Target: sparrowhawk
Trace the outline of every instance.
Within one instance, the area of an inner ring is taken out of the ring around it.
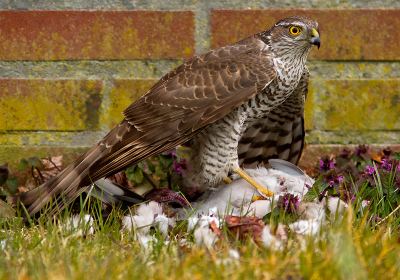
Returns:
[[[307,55],[314,45],[320,46],[318,24],[309,18],[298,16],[293,16],[279,21],[272,28],[230,45],[219,48],[194,57],[165,75],[146,93],[123,112],[124,119],[97,144],[59,174],[39,187],[28,192],[10,198],[15,206],[19,200],[25,205],[30,216],[39,211],[51,198],[56,197],[58,206],[62,209],[79,195],[91,182],[113,174],[152,156],[186,143],[192,148],[190,161],[191,171],[187,179],[186,184],[205,183],[213,184],[225,179],[229,172],[236,172],[251,183],[262,193],[271,196],[272,194],[249,176],[239,167],[241,163],[248,164],[260,163],[272,158],[284,159],[297,164],[302,151],[304,139],[304,105],[307,92],[309,74],[306,64]],[[53,208],[52,213],[56,214],[57,210]]]

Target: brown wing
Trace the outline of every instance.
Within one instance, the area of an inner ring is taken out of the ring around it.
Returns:
[[[304,119],[304,107],[308,89],[309,75],[307,66],[304,71],[301,79],[297,88],[287,100],[268,114],[266,118],[260,119],[247,128],[239,143],[238,152],[240,165],[244,164],[247,168],[255,166],[260,163],[267,164],[269,159],[274,158],[284,159],[297,165],[300,159],[304,145],[305,134]]]
[[[276,75],[270,54],[262,50],[265,45],[256,35],[235,44],[217,49],[193,58],[166,75],[158,82],[143,96],[131,105],[123,112],[125,119],[101,141],[57,176],[37,189],[13,198],[12,203],[16,204],[19,198],[25,205],[32,205],[27,209],[30,216],[40,210],[41,205],[45,204],[53,197],[63,194],[57,201],[61,209],[77,196],[82,188],[103,177],[109,176],[131,165],[188,141],[211,123],[227,114],[252,97],[274,79]]]
[[[268,53],[260,52],[261,42],[253,36],[242,42],[215,50],[194,58],[167,74],[143,96],[123,112],[125,119],[117,128],[104,138],[101,145],[112,147],[107,155],[97,162],[92,173],[96,177],[115,172],[124,166],[136,163],[151,155],[156,154],[188,141],[211,123],[226,115],[252,97],[274,79],[276,75],[271,58]]]

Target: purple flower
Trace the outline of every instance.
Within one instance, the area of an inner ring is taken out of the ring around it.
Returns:
[[[367,154],[369,151],[371,147],[369,146],[363,145],[365,144],[360,144],[356,149],[355,147],[355,151],[356,155],[360,155]]]
[[[338,184],[342,182],[344,178],[344,177],[345,176],[342,175],[338,176],[335,180],[331,180],[331,186],[335,183],[337,182]]]
[[[344,176],[342,175],[338,175],[336,171],[337,170],[333,170],[333,172],[328,173],[328,174],[324,179],[325,182],[330,183],[329,187],[333,187],[334,184],[339,184],[344,180]]]
[[[182,167],[175,161],[173,162],[174,164],[174,170],[176,170],[180,175],[181,173],[181,171],[180,171]]]
[[[326,156],[323,158],[319,159],[319,167],[320,173],[324,173],[328,171],[333,169],[335,164],[335,159],[330,157],[331,156]]]
[[[181,176],[182,174],[182,172],[187,170],[188,169],[187,160],[186,158],[180,158],[179,162],[175,161],[173,162],[174,164],[174,170],[176,170]]]
[[[168,150],[162,153],[161,154],[165,156],[167,155],[171,155],[173,158],[175,155],[175,151],[179,148],[177,147],[174,148],[170,150]]]
[[[284,212],[289,213],[293,213],[293,209],[293,207],[296,212],[297,211],[300,203],[300,199],[295,195],[287,193],[279,198],[277,204],[278,207],[282,207]]]
[[[366,166],[365,172],[369,174],[369,175],[373,175],[375,173],[375,169],[374,166]]]
[[[383,219],[378,216],[376,216],[375,219],[375,221],[379,221]]]
[[[381,162],[382,163],[381,168],[388,170],[386,171],[391,171],[392,167],[392,164],[386,162],[388,161],[386,159],[382,159]]]

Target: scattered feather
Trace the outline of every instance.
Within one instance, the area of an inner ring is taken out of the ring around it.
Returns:
[[[289,227],[293,233],[297,234],[312,235],[316,235],[319,231],[321,224],[320,222],[314,219],[310,219],[308,220],[300,220],[296,222],[289,225]]]
[[[162,206],[158,203],[152,201],[147,204],[142,204],[138,207],[137,211],[137,215],[133,216],[127,215],[122,218],[122,227],[128,230],[136,229],[138,234],[143,236],[148,234],[152,226],[159,229],[159,230],[162,235],[167,235],[169,226],[176,227],[176,218],[168,218],[163,212]]]
[[[331,217],[333,218],[337,217],[340,221],[342,219],[345,211],[348,207],[348,204],[342,201],[340,198],[336,197],[330,197],[328,198],[327,207],[331,213]]]
[[[190,217],[188,220],[188,230],[189,232],[196,228],[208,228],[211,223],[214,222],[219,229],[220,223],[220,219],[214,216],[210,215],[203,215],[199,217]]]
[[[218,239],[218,235],[215,233],[210,229],[206,227],[199,227],[195,229],[194,233],[194,237],[196,241],[196,244],[199,245],[205,246],[207,249],[211,249],[212,247]]]
[[[304,202],[304,201],[299,204],[298,213],[300,215],[301,219],[307,220],[312,219],[319,221],[324,221],[325,219],[325,210],[322,204],[314,202]]]
[[[82,220],[80,215],[73,215],[73,216],[66,219],[64,225],[67,230],[74,231],[79,236],[88,234],[89,235],[93,234],[94,232],[93,223],[94,225],[94,219],[89,214],[85,214]]]
[[[283,245],[281,241],[279,241],[277,237],[271,233],[271,229],[269,225],[267,225],[263,228],[262,235],[262,240],[261,238],[262,243],[265,248],[270,248],[275,250],[279,250],[283,248]]]

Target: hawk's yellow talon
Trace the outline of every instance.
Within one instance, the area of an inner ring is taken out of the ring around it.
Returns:
[[[253,201],[264,200],[266,200],[266,198],[262,196],[254,196],[253,199]]]
[[[264,194],[268,197],[272,197],[274,194],[274,193],[270,191],[263,186],[246,173],[246,172],[239,167],[234,171],[238,174],[244,179],[248,182],[254,187],[262,194]]]
[[[233,181],[228,177],[224,178],[223,181],[227,184],[229,184]]]

